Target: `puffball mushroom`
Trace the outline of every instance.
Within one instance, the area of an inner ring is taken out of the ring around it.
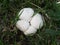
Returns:
[[[24,32],[25,31],[29,28],[30,25],[28,24],[30,23],[24,20],[18,20],[16,24],[16,27],[20,30]]]
[[[32,26],[30,26],[27,31],[24,32],[25,35],[32,35],[36,33],[37,31],[37,29]]]
[[[16,26],[19,30],[20,30],[26,35],[32,35],[36,33],[37,31],[37,29],[41,28],[43,25],[43,20],[41,14],[37,13],[33,16],[34,12],[35,11],[31,8],[23,8],[19,13],[18,15],[20,20],[17,21]]]
[[[19,19],[21,19],[25,20],[30,21],[32,16],[33,16],[34,12],[35,11],[31,8],[23,8],[19,13],[20,17],[19,15]]]
[[[30,23],[31,23],[32,26],[38,29],[42,27],[43,26],[43,22],[41,14],[38,13],[34,16],[33,17]]]

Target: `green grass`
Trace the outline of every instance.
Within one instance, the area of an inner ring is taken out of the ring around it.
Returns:
[[[56,0],[0,0],[0,45],[60,45],[60,4],[56,4]],[[21,31],[17,29],[15,25],[17,20],[18,20],[18,16],[17,16],[19,11],[23,8],[25,8],[26,7],[30,7],[34,9],[36,13],[37,12],[41,13],[45,20],[44,23],[44,25],[41,30],[40,28],[35,35],[31,36],[25,36]]]

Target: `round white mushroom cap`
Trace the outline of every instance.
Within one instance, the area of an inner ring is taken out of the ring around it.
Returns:
[[[31,8],[23,8],[19,13],[18,15],[20,15],[19,18],[20,19],[21,19],[25,20],[30,21],[32,16],[33,16],[34,12],[35,11]]]
[[[37,29],[32,26],[30,26],[28,30],[23,33],[26,35],[32,35],[36,33],[37,31]]]
[[[31,23],[32,26],[38,29],[42,27],[43,25],[43,20],[41,14],[38,13],[34,16],[33,17],[30,23]]]
[[[20,30],[24,32],[25,31],[29,28],[30,25],[29,22],[28,22],[24,20],[18,20],[16,24],[16,27]]]

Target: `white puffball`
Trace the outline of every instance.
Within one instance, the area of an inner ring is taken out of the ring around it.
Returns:
[[[43,25],[43,21],[42,16],[38,13],[35,15],[34,15],[30,23],[31,23],[32,26],[38,29],[42,27]]]
[[[28,24],[30,23],[24,20],[19,20],[18,22],[17,20],[16,26],[18,29],[24,32],[25,31],[29,28],[30,25]]]
[[[20,19],[21,19],[25,20],[30,21],[32,16],[33,16],[34,12],[35,11],[31,8],[23,8],[19,13],[18,15],[20,15],[19,18]]]
[[[36,33],[37,31],[37,29],[32,26],[30,26],[28,30],[23,33],[26,35],[32,35]]]
[[[34,34],[38,31],[36,30],[40,28],[43,26],[43,16],[42,18],[41,14],[37,13],[34,15],[34,10],[31,8],[25,8],[21,9],[18,15],[20,20],[17,21],[16,26],[16,27],[26,35],[30,35],[29,36]]]

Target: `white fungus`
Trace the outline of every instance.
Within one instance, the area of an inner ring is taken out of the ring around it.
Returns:
[[[18,16],[19,14],[19,19],[21,19],[17,21],[16,26],[19,30],[20,30],[26,35],[32,35],[36,33],[37,31],[37,29],[42,28],[43,24],[43,20],[41,14],[37,13],[33,16],[34,12],[35,11],[31,8],[24,8],[19,12]]]
[[[19,19],[21,19],[25,20],[30,21],[30,20],[34,13],[34,10],[31,8],[26,8],[22,9],[19,13],[20,17],[19,15]]]
[[[20,20],[18,21],[17,21],[16,25],[18,29],[24,32],[25,31],[30,27],[28,26],[30,26],[28,22],[24,20]]]
[[[28,30],[23,33],[26,35],[32,35],[36,33],[37,31],[37,29],[32,26],[30,26]]]
[[[42,16],[38,13],[34,16],[33,17],[30,23],[31,23],[32,26],[38,29],[42,27],[43,25],[43,23]]]

